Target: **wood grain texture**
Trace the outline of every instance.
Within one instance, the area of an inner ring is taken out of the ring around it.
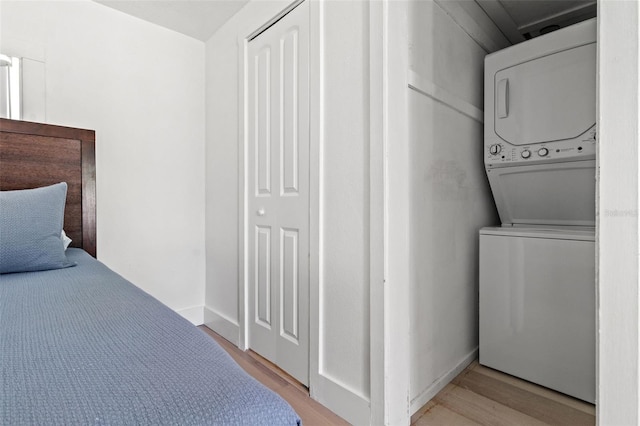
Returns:
[[[0,190],[14,190],[29,189],[64,182],[68,183],[67,201],[65,209],[64,230],[73,241],[71,246],[82,248],[94,257],[96,256],[96,201],[95,178],[95,132],[88,130],[71,128],[16,120],[0,119]]]
[[[265,359],[254,353],[242,351],[206,326],[198,327],[217,341],[245,371],[270,389],[277,393],[288,402],[301,417],[303,425],[349,425],[346,421],[328,409],[309,397],[308,392],[305,387],[298,383],[291,377]]]
[[[582,426],[595,425],[595,407],[587,403],[480,365],[475,361],[419,411],[412,416],[412,425],[471,425],[475,424],[486,425],[578,425]]]
[[[544,426],[545,423],[482,395],[465,389],[452,384],[449,384],[443,391],[434,398],[435,402],[458,414],[471,419],[482,425],[506,426],[517,425]]]
[[[417,426],[449,426],[453,425],[458,426],[475,426],[480,424],[459,414],[443,406],[432,401],[430,401],[423,408],[415,421],[412,421],[412,425]]]
[[[460,377],[456,382],[458,386],[485,396],[493,400],[501,401],[502,404],[549,424],[580,425],[586,425],[593,421],[593,416],[557,401],[522,389],[494,378],[469,370],[465,375]]]

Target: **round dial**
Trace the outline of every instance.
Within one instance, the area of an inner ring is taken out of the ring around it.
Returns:
[[[540,148],[538,151],[538,155],[542,157],[547,156],[549,152],[547,148]]]
[[[530,158],[531,154],[532,153],[528,150],[524,150],[523,152],[522,150],[521,156],[523,159],[527,159]]]
[[[501,151],[501,145],[497,144],[492,144],[489,148],[490,154],[495,155],[499,154]]]

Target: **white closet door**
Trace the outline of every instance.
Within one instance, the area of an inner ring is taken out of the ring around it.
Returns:
[[[248,105],[249,109],[248,178],[248,208],[249,322],[249,347],[274,363],[304,384],[308,386],[309,344],[309,127],[309,18],[308,5],[306,0],[250,42],[248,59],[249,73]]]

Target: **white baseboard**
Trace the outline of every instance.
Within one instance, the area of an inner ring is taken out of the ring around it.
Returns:
[[[344,386],[336,380],[326,376],[319,375],[311,382],[310,395],[311,397],[353,425],[366,425],[370,424],[370,401],[362,396]]]
[[[187,308],[175,311],[183,317],[188,320],[195,325],[202,325],[204,322],[204,315],[203,311],[205,306],[195,306],[193,307]]]
[[[205,306],[204,309],[204,319],[203,323],[209,328],[217,333],[238,347],[239,339],[239,324],[231,319],[217,312],[210,308]]]
[[[411,400],[410,409],[411,416],[414,414],[420,409],[459,374],[478,357],[478,346],[465,356],[451,369],[433,382],[433,383]]]

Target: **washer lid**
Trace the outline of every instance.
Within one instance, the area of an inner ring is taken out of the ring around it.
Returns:
[[[554,228],[548,227],[537,227],[533,228],[523,227],[485,227],[480,230],[480,235],[487,235],[511,237],[536,238],[553,239],[588,241],[595,241],[595,229],[573,229],[565,227],[558,227]]]
[[[595,226],[595,160],[578,161],[495,168],[486,170],[498,212],[503,225],[544,225],[567,226]]]

